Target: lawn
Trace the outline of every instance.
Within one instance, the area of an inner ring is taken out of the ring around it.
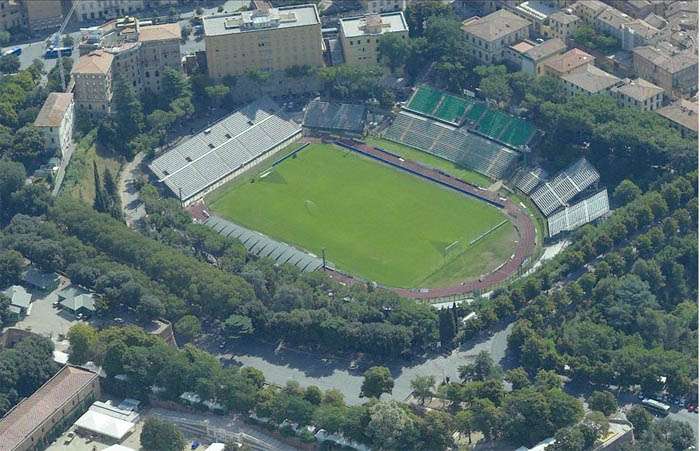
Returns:
[[[321,249],[326,248],[327,258],[342,270],[386,285],[400,287],[437,287],[476,277],[493,269],[509,257],[514,248],[514,230],[510,221],[472,246],[468,243],[507,219],[502,212],[487,204],[334,146],[314,144],[269,171],[265,171],[252,183],[230,185],[230,190],[209,203],[209,207],[218,214],[240,224],[320,255]],[[453,243],[448,253],[444,250]]]
[[[75,150],[67,167],[65,177],[61,189],[61,193],[82,200],[91,205],[94,201],[95,192],[93,168],[93,160],[96,164],[101,177],[107,167],[116,179],[119,175],[121,164],[118,160],[98,150],[95,140],[96,136],[96,129],[89,133],[77,142]]]
[[[418,162],[430,167],[441,170],[455,177],[472,184],[486,188],[492,184],[492,181],[487,177],[474,171],[461,167],[454,163],[449,161],[416,149],[406,146],[402,144],[376,137],[367,137],[365,141],[370,145],[382,148],[399,155],[406,159]]]

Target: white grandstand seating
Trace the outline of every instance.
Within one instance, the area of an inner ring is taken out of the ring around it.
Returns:
[[[413,147],[452,162],[463,165],[492,178],[497,179],[504,177],[512,165],[518,157],[518,153],[499,144],[471,133],[462,128],[458,129],[424,118],[401,112],[396,117],[393,123],[384,133],[385,138]]]
[[[537,165],[532,167],[523,167],[517,171],[512,179],[512,184],[523,192],[527,194],[531,193],[536,187],[547,179],[547,174],[545,170]]]
[[[560,173],[551,180],[543,184],[530,195],[532,199],[546,217],[562,206],[566,206],[568,201],[581,192],[599,180],[600,176],[596,170],[585,158],[581,158],[565,170]]]
[[[548,222],[549,236],[552,237],[562,232],[574,230],[582,225],[593,221],[609,212],[609,203],[607,190],[604,190],[574,205],[554,214],[548,218]]]
[[[301,132],[300,126],[277,115],[278,107],[271,99],[263,98],[242,108],[155,159],[148,167],[181,201],[186,201],[236,171],[240,169]]]

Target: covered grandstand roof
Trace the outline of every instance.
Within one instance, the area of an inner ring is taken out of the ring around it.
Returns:
[[[559,208],[567,206],[567,202],[579,193],[583,191],[598,181],[600,176],[596,170],[585,158],[581,158],[574,163],[551,180],[543,184],[532,193],[531,198],[546,217]]]
[[[175,147],[153,161],[149,166],[152,172],[178,197],[185,201],[294,136],[302,131],[300,126],[277,115],[279,108],[270,98],[263,98],[244,107]]]
[[[519,155],[517,152],[490,140],[471,133],[465,128],[457,128],[406,112],[400,112],[396,117],[392,125],[385,131],[384,138],[413,147],[455,163],[462,164],[476,171],[495,179],[503,178]]]
[[[606,189],[582,201],[555,214],[548,218],[548,224],[549,236],[552,237],[564,231],[571,231],[604,215],[609,211],[609,203],[607,189]]]
[[[295,266],[304,271],[309,272],[314,271],[322,267],[323,263],[322,259],[316,256],[300,250],[288,244],[275,240],[255,231],[253,231],[241,226],[219,217],[212,215],[205,223],[205,224],[224,236],[236,238],[246,247],[247,251],[252,253],[260,257],[267,257],[273,259],[276,263],[281,264],[287,263]]]
[[[333,130],[354,133],[362,133],[364,126],[366,115],[366,110],[365,106],[352,104],[324,102],[319,100],[314,100],[307,105],[303,123],[304,127],[326,130]]]

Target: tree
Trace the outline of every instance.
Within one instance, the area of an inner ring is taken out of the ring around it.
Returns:
[[[641,196],[641,191],[637,185],[633,182],[627,179],[625,179],[618,184],[613,193],[613,200],[618,207],[625,205]]]
[[[438,311],[438,317],[439,321],[438,325],[441,344],[447,348],[451,347],[457,332],[456,327],[455,319],[450,309],[442,309]]]
[[[618,407],[617,402],[614,395],[610,392],[606,391],[595,391],[589,396],[588,401],[589,407],[593,410],[603,412],[607,416],[608,416],[617,411]]]
[[[5,287],[19,282],[21,276],[23,264],[23,258],[21,254],[14,250],[7,250],[3,251],[0,251],[0,287]]]
[[[378,51],[380,56],[388,65],[392,73],[405,64],[406,61],[410,52],[410,47],[409,40],[405,38],[405,35],[400,35],[396,33],[388,33],[386,34],[382,34],[378,43]]]
[[[673,420],[669,418],[665,418],[652,423],[651,427],[640,436],[638,441],[639,449],[645,451],[660,450],[664,451],[669,450],[677,451],[686,450],[695,444],[695,436],[692,428],[689,423]]]
[[[254,328],[251,319],[246,316],[234,314],[227,318],[223,325],[223,331],[227,338],[235,340],[253,334]]]
[[[456,429],[462,434],[467,435],[469,443],[471,444],[471,435],[473,427],[473,416],[470,410],[460,410],[454,417]]]
[[[10,33],[7,31],[4,30],[0,31],[0,46],[5,46],[9,44],[11,37]]]
[[[150,417],[145,420],[140,437],[141,446],[147,451],[175,451],[183,450],[187,444],[181,432],[173,424],[153,417]]]
[[[105,168],[104,175],[104,193],[108,199],[109,209],[109,213],[116,219],[121,219],[121,203],[116,182],[109,168]]]
[[[68,339],[70,344],[69,355],[69,361],[74,364],[80,365],[90,360],[94,357],[95,347],[97,343],[97,331],[91,326],[86,324],[78,323],[71,327],[68,333]]]
[[[74,43],[74,40],[72,36],[68,34],[65,34],[62,39],[62,45],[65,47],[73,47]]]
[[[22,187],[26,178],[26,173],[24,167],[21,163],[4,159],[0,159],[0,221],[8,221],[14,214],[11,205],[11,195]]]
[[[126,151],[126,142],[136,135],[142,130],[145,120],[141,103],[134,91],[133,87],[128,84],[124,78],[119,76],[115,78],[113,93],[113,98],[115,113],[115,117],[119,138],[117,142],[113,142],[114,148],[123,152]],[[168,92],[164,86],[162,92]],[[164,78],[164,84],[166,79]]]
[[[163,71],[162,87],[161,92],[164,93],[163,101],[167,104],[180,97],[191,95],[189,80],[187,78],[182,72],[171,68],[168,68]]]
[[[58,60],[56,65],[50,70],[47,76],[47,90],[50,92],[63,92],[63,87],[61,82],[60,73],[60,68],[59,64],[62,64],[64,69],[64,74],[66,83],[68,83],[68,77],[71,72],[73,64],[73,59],[69,57],[63,57]]]
[[[505,380],[510,383],[511,383],[513,390],[518,390],[530,385],[530,381],[529,377],[527,373],[522,367],[518,367],[507,371],[505,375]]]
[[[493,361],[490,355],[487,351],[480,351],[475,358],[473,363],[460,366],[458,369],[460,377],[464,381],[484,381],[488,379],[500,378],[501,372],[500,368]]]
[[[649,429],[654,420],[653,416],[649,413],[647,409],[640,405],[634,405],[626,414],[626,418],[631,422],[634,428],[634,433],[636,437],[641,437],[642,434]]]
[[[431,397],[433,393],[433,389],[435,384],[435,377],[431,375],[421,376],[418,375],[411,380],[411,387],[413,391],[413,396],[420,400],[420,404],[424,406],[425,399]]]
[[[19,70],[20,66],[20,61],[18,56],[13,54],[0,57],[0,73],[6,74],[10,74],[15,73]]]
[[[185,343],[190,342],[201,334],[201,323],[199,319],[192,315],[185,315],[176,322],[174,326],[175,333],[180,340]]]
[[[388,368],[381,366],[375,366],[368,369],[363,375],[364,379],[361,388],[360,397],[379,398],[384,393],[391,393],[394,385],[394,381]]]
[[[164,316],[165,312],[164,306],[158,297],[150,294],[145,294],[139,300],[135,312],[142,321],[150,321]]]
[[[494,438],[500,421],[500,417],[499,412],[494,403],[487,399],[477,399],[471,403],[469,410],[471,418],[471,424],[474,430],[480,431],[488,439]]]
[[[416,424],[416,418],[407,408],[394,401],[380,401],[369,407],[369,414],[370,420],[367,426],[367,435],[372,439],[372,443],[379,449],[412,449],[418,435],[418,430]]]
[[[45,153],[44,138],[41,132],[38,128],[31,125],[27,125],[16,131],[12,140],[12,147],[10,151],[10,156],[14,159],[21,162],[27,167],[36,167],[37,161],[41,155]]]
[[[93,159],[93,163],[94,185],[95,195],[93,204],[93,208],[97,211],[103,213],[108,213],[110,210],[109,205],[109,201],[105,192],[102,184],[100,178],[99,172],[96,163]]]

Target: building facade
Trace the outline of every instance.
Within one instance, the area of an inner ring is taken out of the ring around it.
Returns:
[[[559,11],[549,16],[549,29],[553,37],[557,37],[565,41],[570,36],[577,30],[582,20],[577,16],[564,11]]]
[[[678,93],[682,95],[690,95],[696,92],[698,88],[698,57],[695,51],[680,51],[662,46],[657,47],[651,46],[642,46],[633,49],[633,67],[637,76],[652,82],[670,93]]]
[[[579,0],[571,6],[574,14],[580,18],[585,23],[592,26],[595,24],[595,19],[604,11],[610,7],[599,0]]]
[[[610,89],[610,93],[617,101],[620,106],[634,108],[646,111],[652,111],[660,108],[663,102],[664,90],[660,87],[643,79],[636,79],[624,84],[620,86],[616,86]]]
[[[506,10],[498,10],[482,18],[476,17],[465,20],[462,25],[462,29],[465,35],[467,46],[472,56],[482,63],[490,64],[502,61],[505,56],[504,52],[509,46],[525,39],[529,36],[530,22]]]
[[[112,54],[103,50],[97,50],[87,55],[81,56],[78,62],[72,69],[72,76],[75,84],[74,89],[74,99],[76,109],[86,111],[90,113],[107,114],[111,114],[112,88],[112,81],[113,75],[112,64],[114,57]]]
[[[607,35],[612,36],[621,41],[624,27],[634,22],[633,18],[614,8],[608,8],[596,16],[594,20],[594,28],[599,32]]]
[[[389,12],[400,11],[404,11],[411,0],[362,0],[362,4],[363,8],[367,14],[379,14]]]
[[[698,103],[697,99],[691,100],[682,99],[655,111],[669,121],[670,126],[680,131],[683,137],[698,138]]]
[[[62,158],[68,154],[71,146],[74,122],[74,106],[73,93],[58,93],[54,92],[49,94],[34,122],[34,126],[41,130],[44,137],[44,141],[46,149],[59,150]]]
[[[59,28],[63,20],[63,4],[61,0],[24,0],[21,2],[22,8],[22,12],[24,16],[25,25],[31,33],[35,33],[39,31]]]
[[[21,8],[17,0],[0,0],[0,31],[8,31],[22,26],[23,24]]]
[[[381,35],[393,33],[406,40],[408,39],[408,27],[402,12],[395,12],[391,13],[377,14],[358,17],[340,19],[339,36],[346,64],[357,65],[375,64],[380,62],[378,46]]]
[[[542,64],[542,74],[558,77],[577,71],[585,69],[585,67],[594,63],[595,57],[579,49],[575,48],[560,55],[555,56],[549,59]]]
[[[253,71],[276,72],[295,66],[319,67],[323,65],[323,47],[320,18],[315,5],[301,5],[210,16],[203,19],[208,72],[210,77],[219,80],[226,76],[238,76]]]
[[[524,52],[521,57],[521,70],[531,75],[539,76],[544,74],[544,63],[555,57],[564,53],[566,49],[565,43],[560,38],[552,38]]]
[[[3,449],[15,451],[26,451],[44,449],[49,445],[48,441],[56,431],[65,429],[70,423],[87,409],[91,403],[100,396],[100,386],[98,374],[77,367],[66,365],[60,370],[34,393],[15,406],[0,420],[0,441]]]
[[[584,95],[591,96],[596,94],[605,93],[622,82],[620,79],[592,65],[586,65],[583,69],[561,76],[564,85],[569,96]]]
[[[88,21],[110,19],[125,15],[129,15],[133,13],[144,9],[144,0],[81,0],[78,5],[75,14],[82,21]]]

